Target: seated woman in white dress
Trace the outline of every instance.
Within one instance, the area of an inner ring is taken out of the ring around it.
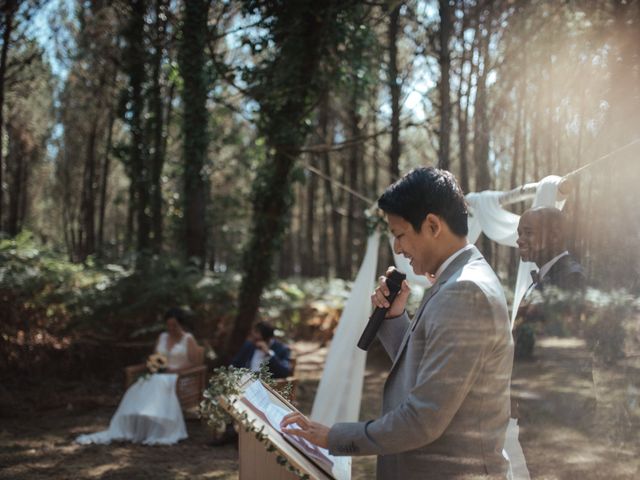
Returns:
[[[108,430],[77,437],[75,441],[81,444],[88,444],[92,443],[107,444],[113,441],[128,441],[150,445],[159,444],[173,444],[188,437],[180,404],[176,392],[177,374],[173,372],[199,364],[198,346],[193,336],[183,329],[184,313],[181,309],[173,308],[165,313],[166,329],[159,337],[154,351],[167,357],[168,365],[166,373],[159,373],[140,377],[125,393],[110,423]]]

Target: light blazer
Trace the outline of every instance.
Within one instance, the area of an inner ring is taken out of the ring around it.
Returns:
[[[427,293],[412,322],[406,314],[384,321],[378,335],[393,363],[384,387],[382,416],[374,421],[335,424],[329,431],[329,451],[336,455],[378,455],[377,479],[445,479],[485,475],[505,479],[509,465],[502,455],[505,434],[510,415],[509,389],[513,358],[513,343],[504,293],[498,278],[477,249],[473,247],[459,255],[445,270]]]

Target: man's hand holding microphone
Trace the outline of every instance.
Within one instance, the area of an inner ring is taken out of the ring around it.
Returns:
[[[387,271],[385,275],[379,278],[379,285],[371,297],[372,304],[376,307],[357,344],[359,348],[366,351],[374,340],[381,325],[384,319],[394,317],[401,315],[405,308],[410,291],[408,283],[406,281],[406,275],[391,266]]]
[[[391,266],[384,275],[379,278],[379,285],[370,298],[375,309],[364,332],[358,344],[360,348],[366,350],[375,337],[378,329],[384,318],[390,318],[402,315],[410,293],[409,286],[405,279],[405,275]],[[317,422],[312,421],[299,412],[294,412],[285,416],[281,423],[282,432],[301,437],[323,448],[327,448],[330,428]]]

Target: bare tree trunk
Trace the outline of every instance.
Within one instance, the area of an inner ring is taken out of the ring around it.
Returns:
[[[337,207],[337,203],[334,194],[333,187],[329,179],[333,178],[328,149],[333,144],[333,130],[329,124],[329,111],[330,105],[328,92],[325,92],[320,103],[320,112],[319,119],[321,132],[324,144],[328,148],[322,154],[323,172],[325,176],[324,187],[325,197],[329,207],[332,228],[333,258],[333,266],[336,277],[338,276],[342,265],[341,231],[341,219]]]
[[[84,233],[84,242],[81,246],[80,260],[84,260],[87,256],[95,253],[95,170],[96,142],[98,122],[98,118],[94,117],[89,133],[83,178],[83,184],[81,208],[82,230]]]
[[[439,144],[438,159],[438,167],[446,170],[450,170],[450,145],[451,123],[450,80],[450,50],[449,46],[452,29],[452,21],[451,8],[449,0],[439,0],[439,10],[440,22],[439,37],[440,41],[439,50],[440,78],[439,84],[440,112]]]
[[[207,239],[207,227],[206,208],[208,196],[208,184],[206,173],[208,138],[208,115],[206,107],[207,93],[207,79],[205,73],[205,51],[207,30],[207,19],[210,2],[206,0],[191,0],[185,3],[179,60],[181,74],[184,81],[182,96],[184,105],[183,114],[184,152],[184,170],[185,226],[184,237],[187,258],[197,258],[205,265]]]
[[[151,244],[153,252],[157,254],[162,251],[163,233],[162,201],[162,193],[161,176],[165,158],[164,157],[165,152],[164,145],[165,138],[164,129],[163,103],[161,81],[161,66],[164,53],[164,46],[167,20],[166,9],[166,0],[157,0],[156,5],[156,20],[154,44],[154,53],[152,63],[152,85],[150,103],[150,109],[152,113],[153,147],[153,153],[151,157],[150,187],[151,191],[151,218],[153,236]]]
[[[370,191],[370,196],[375,199],[377,199],[379,195],[380,181],[380,165],[381,167],[380,151],[381,151],[379,138],[377,135],[373,137],[373,145],[372,160],[373,176]],[[378,126],[378,116],[375,108],[371,108],[371,116],[370,123],[372,132],[377,132]],[[378,89],[376,88],[372,96],[377,99],[378,93]]]
[[[543,134],[541,126],[540,111],[541,105],[540,94],[538,94],[534,116],[534,130],[532,133],[532,143],[533,165],[533,177],[534,181],[540,180],[540,161],[539,157],[540,153],[540,138]]]
[[[298,197],[292,209],[292,220],[290,223],[290,229],[295,246],[294,248],[293,261],[291,261],[292,267],[292,273],[299,275],[302,271],[302,265],[305,258],[305,251],[307,247],[304,243],[303,237],[304,235],[304,217],[305,211],[304,209],[306,194],[305,190],[301,184],[297,184],[295,190]]]
[[[466,81],[466,87],[464,95],[465,101],[464,108],[462,101],[463,96],[464,74],[464,68],[467,61],[469,61],[469,54],[473,52],[477,31],[474,29],[474,39],[469,50],[467,49],[464,36],[467,26],[468,13],[463,11],[463,18],[459,42],[463,43],[463,53],[460,66],[460,77],[458,90],[457,109],[460,173],[460,184],[463,192],[468,193],[470,189],[468,166],[468,137],[469,111],[472,80],[475,72],[475,63],[471,60],[470,65],[469,74]]]
[[[352,194],[348,194],[347,234],[346,251],[348,260],[345,271],[347,278],[351,279],[353,275],[354,249],[354,245],[358,244],[357,240],[356,223],[356,199]],[[359,138],[361,134],[360,125],[360,117],[358,113],[358,101],[359,89],[357,79],[353,78],[354,84],[352,88],[349,110],[349,130],[352,138]],[[359,183],[358,178],[358,171],[360,159],[360,144],[355,141],[349,150],[348,172],[349,170],[349,186],[351,190],[357,191]]]
[[[7,233],[14,238],[19,232],[19,201],[21,197],[23,185],[22,181],[25,160],[29,154],[27,145],[24,137],[25,133],[21,126],[12,126],[10,121],[7,126],[7,131],[9,140],[8,167],[7,171],[11,173],[8,195],[8,217],[6,227]]]
[[[330,216],[329,207],[325,198],[320,197],[321,199],[321,227],[318,232],[319,246],[319,251],[318,274],[322,276],[326,279],[330,279],[330,266],[329,243]]]
[[[549,174],[554,171],[553,164],[554,157],[553,152],[553,148],[555,136],[554,127],[554,117],[553,90],[554,86],[553,79],[553,72],[552,53],[549,51],[548,64],[548,77],[546,93],[547,107],[546,117],[547,125],[546,137],[547,145],[546,144],[547,149],[546,162],[545,161],[546,170],[545,174]]]
[[[2,48],[0,52],[0,233],[3,229],[3,186],[4,182],[3,173],[3,148],[4,96],[5,80],[7,57],[11,34],[13,29],[13,19],[17,9],[17,4],[16,0],[6,0],[4,4],[0,7],[0,11],[4,18],[3,41]]]
[[[517,100],[516,107],[516,116],[512,156],[512,168],[510,174],[510,189],[516,188],[518,170],[520,161],[521,141],[522,131],[521,127],[523,110],[524,94],[524,80],[520,78],[516,91]]]
[[[569,244],[572,252],[576,252],[578,245],[577,238],[577,231],[579,227],[581,196],[581,182],[579,177],[576,182],[575,189],[572,196],[574,200],[573,204],[574,208],[572,214],[572,227],[570,233],[570,237]],[[587,96],[583,95],[580,98],[579,114],[578,115],[579,127],[576,151],[576,161],[574,165],[574,170],[580,167],[583,151],[583,140],[585,121],[586,97]]]
[[[476,177],[476,190],[481,191],[489,189],[491,185],[491,178],[489,168],[489,141],[490,137],[487,107],[487,102],[486,81],[488,72],[489,58],[489,44],[490,30],[485,33],[481,35],[479,44],[482,67],[479,71],[476,97],[474,118],[475,122],[474,127],[474,150]],[[489,239],[484,235],[482,235],[482,250],[485,257],[489,263],[492,263],[492,245]],[[487,20],[486,29],[490,29],[490,20]]]
[[[108,123],[109,124],[103,164],[103,168],[101,177],[100,198],[98,225],[97,251],[99,256],[102,256],[104,252],[104,222],[106,210],[106,202],[107,190],[110,167],[110,156],[112,145],[112,140],[113,128],[115,120],[115,116],[113,110],[110,109]]]
[[[339,267],[339,277],[345,279],[350,279],[350,271],[349,267],[351,260],[351,239],[347,238],[348,224],[345,229],[344,223],[348,221],[348,211],[344,204],[348,204],[348,200],[346,192],[342,189],[338,189],[337,195],[340,208],[340,214],[339,219],[341,226],[341,236],[340,240],[342,247],[343,256],[342,257],[343,262]],[[343,185],[347,185],[349,181],[348,177],[349,171],[348,161],[346,165],[343,158],[343,163],[341,171],[340,183]]]
[[[129,199],[127,211],[126,229],[125,236],[125,248],[130,251],[133,247],[133,240],[135,231],[135,213],[137,209],[137,205],[135,185],[133,177],[130,182],[129,189]]]
[[[305,248],[304,275],[312,277],[317,274],[316,256],[315,239],[314,241],[315,229],[315,214],[316,206],[315,202],[317,186],[317,179],[315,173],[310,173],[308,180],[308,185],[306,195],[306,209]],[[313,165],[314,157],[311,155],[308,160]]]
[[[329,184],[328,188],[330,191],[331,187],[329,180],[323,184],[323,194],[320,201],[322,210],[322,227],[319,231],[319,268],[322,269],[321,274],[327,278],[330,278],[331,264],[331,258],[329,252],[331,217],[332,212],[330,203],[328,199],[331,192],[327,192],[327,184]],[[329,114],[328,93],[324,92],[320,100],[318,110],[319,142],[327,148],[331,140],[328,138],[329,124]],[[327,166],[329,162],[329,152],[325,150],[317,155],[316,164],[321,171],[326,160]]]
[[[28,205],[28,191],[30,171],[29,163],[34,164],[36,161],[37,150],[33,149],[27,157],[28,158],[19,178],[19,182],[21,183],[18,211],[17,231],[20,232],[23,228],[27,213]]]
[[[399,160],[401,154],[400,133],[400,116],[401,108],[400,104],[401,86],[399,82],[397,60],[398,52],[397,43],[400,26],[399,21],[400,5],[397,5],[391,12],[389,18],[389,24],[387,34],[387,45],[389,57],[387,71],[388,83],[391,96],[391,141],[389,155],[389,170],[392,183],[400,177]]]
[[[131,133],[130,175],[132,184],[130,191],[135,202],[130,207],[135,207],[135,211],[131,213],[132,221],[135,213],[137,232],[136,252],[141,253],[148,251],[150,236],[150,219],[148,214],[149,196],[148,188],[149,184],[148,152],[143,123],[145,102],[143,89],[146,79],[146,54],[144,40],[145,18],[147,14],[146,0],[136,0],[130,2],[131,12],[125,35],[128,43],[126,54],[126,66],[129,77],[129,84],[131,108],[129,122]],[[137,268],[144,268],[145,264],[143,256],[138,256],[137,263]]]

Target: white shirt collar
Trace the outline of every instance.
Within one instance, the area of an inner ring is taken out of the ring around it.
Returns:
[[[473,248],[473,244],[469,243],[460,249],[455,252],[444,261],[437,270],[435,274],[434,283],[449,265],[460,255],[464,252]]]
[[[540,267],[539,272],[539,279],[541,280],[548,272],[551,268],[558,260],[564,256],[569,254],[569,253],[566,249],[565,251],[550,260],[542,266]]]

